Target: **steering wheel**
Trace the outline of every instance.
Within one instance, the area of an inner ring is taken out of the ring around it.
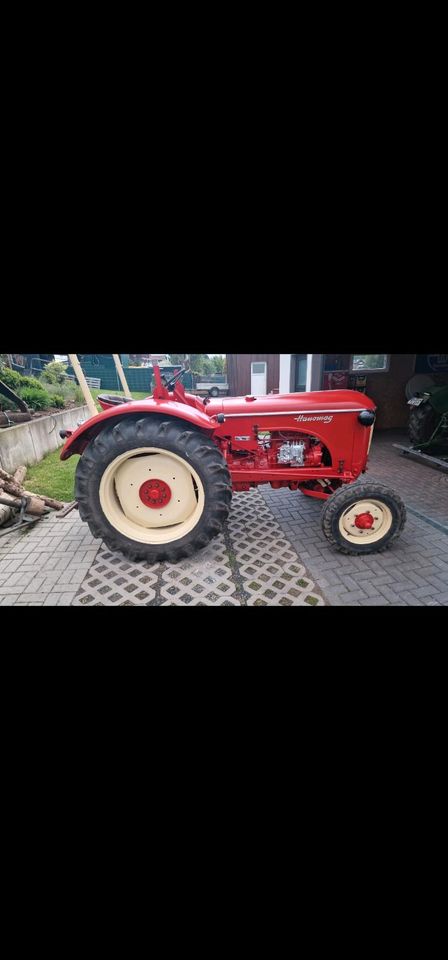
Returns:
[[[168,381],[162,375],[162,381],[167,389],[173,388],[179,380],[183,377],[186,372],[183,368],[182,370],[177,373]]]

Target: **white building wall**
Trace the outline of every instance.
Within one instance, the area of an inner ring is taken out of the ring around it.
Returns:
[[[291,384],[292,380],[292,355],[280,354],[280,382],[279,386],[280,394],[289,394],[292,388]]]
[[[307,392],[321,390],[323,363],[323,355],[319,354],[309,354],[307,357],[307,379],[306,388]],[[289,354],[280,354],[280,382],[279,387],[281,395],[289,393],[293,390],[294,377],[293,376],[293,355]]]
[[[323,364],[323,355],[319,354],[315,354],[313,355],[307,355],[307,384],[306,386],[307,392],[314,391],[319,391],[321,388]]]

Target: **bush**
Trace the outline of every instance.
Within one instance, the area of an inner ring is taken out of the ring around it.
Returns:
[[[42,389],[40,381],[33,377],[23,375],[7,367],[0,367],[0,379],[13,390],[21,395],[21,388]]]
[[[42,380],[54,385],[55,384],[63,384],[66,379],[66,375],[67,365],[59,361],[52,361],[46,365],[42,375]]]
[[[76,388],[76,385],[73,381],[67,380],[58,386],[57,392],[65,398],[68,399],[74,399],[75,392]]]
[[[80,404],[84,403],[82,391],[76,383],[62,375],[62,382],[57,381],[57,377],[61,376],[61,371],[57,368],[65,369],[64,364],[57,362],[48,365],[45,372],[40,380],[34,377],[23,375],[6,367],[0,366],[0,379],[23,399],[33,409],[41,409],[51,405],[62,409],[69,400]],[[13,409],[12,401],[7,401],[8,407],[3,409]],[[50,380],[47,375],[50,366]],[[49,388],[51,382],[54,392]]]
[[[24,378],[19,374],[8,367],[0,367],[0,379],[11,389],[16,392],[20,387],[23,383]]]
[[[47,391],[38,386],[39,387],[26,387],[21,390],[21,397],[30,408],[37,410],[51,406],[51,399]]]
[[[32,389],[46,389],[42,385],[39,379],[31,376],[20,375],[20,388],[24,387]]]
[[[59,394],[50,394],[51,404],[53,406],[59,408],[63,408],[65,404],[65,400],[63,396]]]
[[[0,393],[0,411],[14,411],[18,410],[17,405],[12,401],[7,399],[5,396]]]

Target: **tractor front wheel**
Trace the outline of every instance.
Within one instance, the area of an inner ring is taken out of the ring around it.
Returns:
[[[335,494],[328,499],[323,509],[322,520],[323,531],[329,542],[341,552],[350,555],[365,555],[384,551],[399,536],[406,522],[406,508],[400,497],[392,490],[383,484],[372,481],[363,481],[341,487]]]
[[[94,536],[103,540],[110,549],[119,551],[132,561],[176,561],[201,549],[220,533],[229,513],[232,495],[232,484],[226,464],[219,450],[213,442],[201,433],[173,420],[163,421],[155,416],[137,420],[123,418],[120,422],[105,429],[90,443],[80,459],[76,475],[75,492],[81,518],[87,522]]]

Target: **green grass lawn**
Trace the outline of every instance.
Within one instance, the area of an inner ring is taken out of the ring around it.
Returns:
[[[38,464],[28,467],[26,478],[24,482],[25,488],[31,492],[51,497],[66,502],[71,502],[74,498],[74,478],[79,456],[75,455],[66,461],[60,461],[60,449],[48,455]]]
[[[60,461],[60,449],[48,455],[39,463],[28,468],[24,487],[31,492],[51,497],[66,502],[71,502],[74,498],[74,482],[76,469],[79,459],[79,455],[73,455],[68,461]],[[117,395],[123,395],[123,391],[91,390],[95,402],[98,395],[103,393]],[[132,392],[133,399],[145,399],[147,394],[139,392]],[[102,408],[97,403],[98,411]]]

